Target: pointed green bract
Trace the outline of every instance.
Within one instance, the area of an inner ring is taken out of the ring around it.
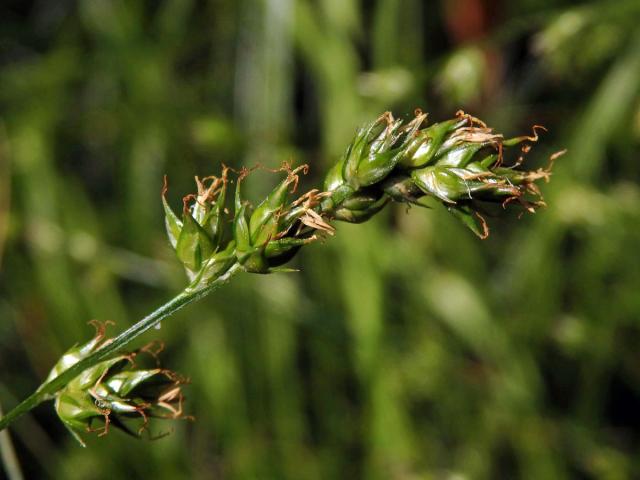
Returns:
[[[182,229],[182,223],[175,214],[168,204],[163,193],[162,199],[165,215],[165,225],[168,238],[172,247],[175,249]]]
[[[162,193],[162,199],[165,216],[166,229],[170,244],[175,249],[177,256],[184,266],[188,276],[192,279],[196,276],[205,261],[219,249],[224,231],[223,220],[226,197],[227,169],[224,168],[221,177],[208,177],[201,181],[197,176],[196,181],[198,189],[196,194],[189,195],[183,199],[183,208],[182,219],[178,218],[170,207],[165,197],[167,189],[166,178]]]
[[[453,206],[449,206],[448,211],[455,217],[462,222],[462,224],[468,228],[479,237],[483,239],[488,236],[488,227],[482,216],[480,215],[467,205],[457,205]]]
[[[200,269],[202,261],[210,256],[215,250],[215,246],[205,230],[196,221],[186,208],[183,210],[183,227],[177,242],[176,249],[177,256],[182,262],[186,268],[192,272],[196,272]]]
[[[289,169],[288,164],[282,168],[287,172],[287,176],[256,208],[250,218],[250,230],[251,242],[255,245],[260,245],[267,241],[272,237],[275,237],[281,229],[279,223],[280,218],[288,198],[291,185],[296,185],[298,181],[298,172],[302,170],[305,171],[308,167],[304,165],[293,170]]]
[[[79,346],[75,346],[66,351],[53,367],[47,377],[47,381],[51,381],[58,376],[64,371],[90,355],[103,345],[105,341],[105,330],[108,323],[102,323],[94,320],[89,323],[96,329],[94,337],[87,342]]]
[[[200,223],[209,236],[216,251],[221,247],[224,231],[224,211],[226,199],[227,179],[228,170],[224,167],[221,177],[215,177],[208,189],[204,189],[198,179],[199,195],[197,199],[196,205],[200,202],[204,202],[209,206],[209,210]]]
[[[234,237],[236,245],[236,250],[241,254],[250,251],[252,246],[249,226],[246,216],[247,205],[241,205],[236,213],[234,224]]]
[[[399,164],[406,168],[417,168],[428,165],[435,157],[442,145],[445,139],[445,135],[455,130],[456,126],[462,122],[457,119],[447,121],[435,124],[430,127],[424,129],[409,137],[409,142],[399,160]]]
[[[70,382],[69,381],[68,388],[73,389],[84,390],[96,384],[96,382],[105,375],[105,373],[118,363],[126,359],[121,356],[119,356],[112,359],[101,362],[93,367],[88,369],[87,369]]]
[[[325,177],[324,186],[325,191],[333,192],[345,184],[345,181],[343,175],[344,164],[345,160],[345,156],[344,156],[330,168],[329,171]]]
[[[161,374],[162,370],[158,368],[154,369],[146,370],[130,370],[117,373],[111,376],[106,380],[102,382],[102,386],[105,387],[105,393],[106,391],[124,398],[129,395],[133,389],[141,385],[153,377]]]
[[[70,390],[66,389],[56,396],[55,405],[56,413],[66,426],[72,429],[81,431],[85,430],[88,424],[88,420],[101,415],[100,409],[95,405],[95,401],[88,395],[83,394]]]
[[[351,147],[347,149],[343,162],[343,179],[354,188],[365,187],[380,181],[392,171],[399,159],[400,148],[392,149],[400,135],[402,120],[394,120],[392,114],[387,112],[375,121],[358,131]]]

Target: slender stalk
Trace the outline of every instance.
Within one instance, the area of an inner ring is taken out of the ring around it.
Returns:
[[[18,459],[16,455],[10,435],[8,431],[2,431],[0,434],[0,453],[7,477],[11,480],[23,480],[24,477],[22,473]],[[2,414],[2,408],[0,405],[0,417]]]
[[[200,299],[227,282],[233,276],[242,270],[240,264],[235,264],[205,288],[194,290],[188,287],[183,291],[113,339],[112,341],[77,363],[50,381],[42,384],[38,389],[0,419],[0,431],[5,428],[22,415],[31,410],[44,401],[51,399],[54,394],[63,388],[78,375],[84,371],[120,352],[126,345],[139,336],[185,306]]]

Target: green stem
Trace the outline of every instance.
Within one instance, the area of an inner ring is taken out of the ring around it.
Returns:
[[[7,477],[11,480],[22,480],[24,479],[17,456],[16,455],[14,447],[8,431],[2,431],[0,434],[0,453]],[[2,415],[2,409],[0,405],[0,415]]]
[[[161,320],[173,314],[183,307],[202,298],[228,281],[233,276],[243,268],[239,264],[235,264],[223,274],[206,287],[194,290],[189,287],[113,339],[112,341],[69,368],[53,379],[43,384],[33,393],[0,419],[0,432],[20,416],[31,410],[44,401],[51,399],[53,395],[64,387],[83,371],[94,366],[121,351],[124,346],[151,328],[159,324]]]

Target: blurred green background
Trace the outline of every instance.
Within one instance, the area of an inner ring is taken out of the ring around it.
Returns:
[[[5,411],[34,389],[66,348],[93,335],[88,319],[115,320],[119,332],[180,290],[187,282],[165,238],[159,194],[164,172],[170,176],[172,205],[193,189],[192,176],[217,173],[221,161],[235,166],[259,163],[274,167],[288,159],[311,164],[308,185],[318,184],[328,165],[343,151],[357,126],[388,109],[406,119],[417,106],[429,112],[432,122],[450,117],[461,107],[510,136],[529,132],[535,122],[550,129],[529,156],[532,167],[544,165],[549,154],[566,147],[570,153],[558,160],[551,183],[542,187],[549,207],[522,218],[491,219],[492,236],[481,242],[443,210],[391,208],[365,225],[339,225],[335,239],[305,248],[294,263],[301,273],[242,277],[198,304],[187,308],[137,344],[156,338],[165,340],[164,364],[191,377],[187,408],[198,420],[161,425],[174,433],[154,442],[137,440],[115,431],[81,449],[56,419],[51,404],[42,405],[10,429],[26,478],[281,479],[615,479],[640,478],[640,1],[582,2],[555,0],[236,0],[83,0],[39,1],[3,0],[0,11],[0,400]],[[276,179],[266,173],[251,180],[256,198]]]

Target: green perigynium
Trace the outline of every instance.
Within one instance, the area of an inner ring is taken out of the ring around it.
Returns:
[[[203,297],[241,271],[264,274],[281,270],[302,246],[334,233],[333,220],[359,223],[369,219],[391,201],[419,205],[429,197],[440,203],[466,226],[483,239],[490,231],[481,213],[487,204],[494,203],[506,209],[517,204],[530,213],[544,204],[537,182],[549,180],[551,163],[564,151],[552,155],[549,168],[528,171],[521,168],[524,158],[538,138],[538,126],[533,126],[533,135],[506,139],[472,116],[459,111],[453,119],[428,125],[426,114],[416,110],[415,118],[405,124],[388,112],[358,130],[345,152],[326,175],[323,190],[313,189],[301,194],[296,193],[300,175],[307,173],[307,165],[295,168],[285,163],[277,172],[283,177],[268,195],[254,206],[243,195],[243,182],[252,170],[244,168],[237,172],[223,165],[221,175],[196,179],[196,192],[184,197],[181,215],[176,215],[166,200],[167,185],[165,180],[162,196],[169,242],[184,267],[190,283],[180,294],[114,338],[105,341],[102,326],[92,341],[68,351],[56,365],[45,383],[0,420],[0,430],[41,402],[53,398],[58,416],[73,433],[95,430],[105,434],[112,423],[133,433],[128,424],[137,417],[143,431],[149,419],[155,417],[179,418],[182,414],[181,378],[167,370],[159,368],[141,369],[133,363],[138,352],[123,354],[122,349],[131,341],[186,305]],[[516,155],[508,155],[508,149],[519,146]],[[227,193],[232,184],[234,188],[233,196]]]
[[[150,418],[184,418],[182,411],[183,397],[181,387],[185,380],[173,372],[159,367],[142,369],[136,365],[136,358],[142,353],[147,353],[157,361],[157,354],[161,348],[154,348],[154,343],[130,353],[118,355],[88,368],[72,380],[54,396],[54,404],[57,415],[77,440],[84,446],[80,433],[97,432],[99,436],[108,433],[111,424],[134,435],[139,435],[146,431]],[[72,348],[65,353],[52,369],[46,381],[52,380],[67,369],[112,340],[105,338],[105,324],[93,321],[97,333],[89,342]]]

